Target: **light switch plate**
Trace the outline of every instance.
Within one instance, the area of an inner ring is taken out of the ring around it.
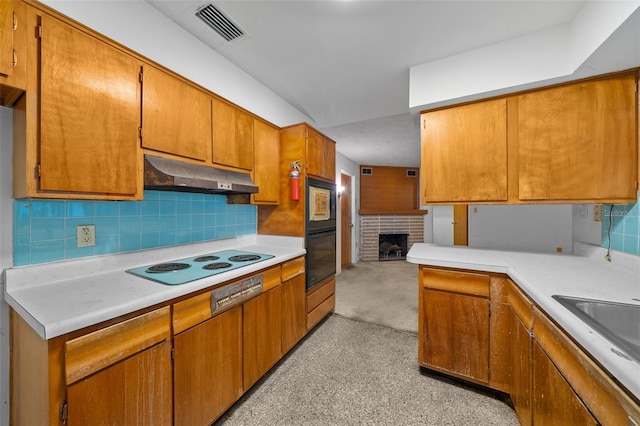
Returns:
[[[77,247],[86,247],[95,246],[95,225],[81,225],[77,227]]]

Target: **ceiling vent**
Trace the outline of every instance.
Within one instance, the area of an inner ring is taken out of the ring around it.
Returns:
[[[246,34],[244,30],[221,10],[220,8],[212,4],[204,6],[197,10],[196,15],[217,32],[222,37],[228,42],[231,42],[242,37]]]

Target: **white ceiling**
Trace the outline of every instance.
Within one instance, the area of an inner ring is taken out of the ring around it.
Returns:
[[[410,68],[555,27],[570,24],[584,5],[585,0],[529,1],[409,1],[397,0],[375,1],[356,0],[238,1],[220,0],[214,2],[249,35],[229,44],[195,16],[195,11],[208,1],[145,0],[150,4],[199,39],[279,95],[313,120],[311,124],[337,141],[337,151],[359,164],[380,165],[419,166],[420,145],[417,113],[409,108]],[[474,70],[470,66],[468,78],[473,78]]]

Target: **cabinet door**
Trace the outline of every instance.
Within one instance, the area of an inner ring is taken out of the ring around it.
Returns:
[[[303,338],[306,330],[305,289],[306,274],[302,274],[282,283],[282,353],[285,353]]]
[[[635,185],[638,176],[637,167],[638,154],[636,81],[635,74],[598,81],[590,81],[527,93],[518,97],[519,196],[520,200],[635,200],[637,192]]]
[[[336,180],[335,179],[335,142],[325,137],[323,139],[324,143],[323,150],[323,158],[324,168],[323,177],[332,181]]]
[[[13,29],[14,23],[13,2],[9,0],[3,0],[0,4],[0,75],[8,76],[13,72]]]
[[[20,0],[2,0],[0,4],[0,105],[10,107],[14,104],[26,88],[26,34],[27,10],[28,6]]]
[[[307,174],[331,180],[335,180],[335,143],[313,129],[308,127],[307,144]]]
[[[138,61],[108,45],[47,15],[42,15],[41,59],[40,74],[41,78],[40,151],[41,160],[40,189],[44,191],[59,191],[69,193],[91,193],[125,195],[135,195],[141,188],[138,177],[139,152],[138,143],[138,129],[140,121],[140,94],[139,77],[140,65]]]
[[[208,160],[212,139],[211,122],[211,99],[208,94],[188,84],[169,74],[150,66],[145,66],[143,71],[142,136],[142,147],[202,161]]]
[[[172,425],[172,413],[171,346],[170,340],[161,343],[94,374],[69,386],[67,391],[68,405],[68,422],[69,426],[100,425]]]
[[[554,426],[574,426],[597,425],[598,423],[538,344],[533,343],[533,366],[534,372],[533,385],[534,393],[533,416],[533,423]]]
[[[174,337],[174,416],[176,425],[199,425],[210,424],[217,418],[242,395],[242,308],[238,306],[226,312],[216,316]]]
[[[423,350],[425,366],[478,382],[488,383],[489,377],[489,300],[484,298],[459,294],[423,289],[422,298],[424,315],[422,319],[423,323]]]
[[[510,395],[519,421],[522,426],[528,426],[532,425],[532,374],[531,368],[532,354],[532,344],[533,340],[529,331],[512,310],[511,315],[511,360],[510,364],[511,372],[511,390]]]
[[[254,120],[250,115],[231,105],[219,100],[213,99],[213,155],[212,159],[213,163],[247,170],[251,170],[253,166],[253,128]]]
[[[425,113],[422,116],[421,143],[422,148],[421,161],[422,204],[469,201],[507,201],[507,150],[506,99],[498,99]]]
[[[282,357],[281,340],[281,290],[278,286],[248,301],[243,304],[243,356],[244,390],[246,391],[274,365]]]
[[[254,120],[254,139],[255,159],[253,169],[253,174],[254,182],[259,186],[259,192],[251,195],[253,204],[264,204],[275,205],[279,203],[279,198],[280,184],[286,184],[289,175],[279,173],[280,149],[279,136],[278,129],[258,120]]]

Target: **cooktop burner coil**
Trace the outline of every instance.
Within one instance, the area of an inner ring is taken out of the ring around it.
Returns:
[[[250,254],[245,254],[241,255],[238,255],[229,257],[228,261],[235,262],[241,262],[252,261],[260,259],[260,255]]]
[[[219,256],[211,255],[206,255],[204,256],[196,257],[196,258],[192,260],[195,262],[205,262],[214,261],[220,259],[220,257]]]
[[[232,266],[233,265],[227,262],[217,262],[215,263],[211,263],[204,266],[203,265],[203,269],[210,270],[222,269],[227,268]]]
[[[150,267],[145,270],[149,273],[163,273],[181,270],[186,269],[191,267],[191,265],[186,263],[172,262],[174,263],[166,263],[154,265]]]

